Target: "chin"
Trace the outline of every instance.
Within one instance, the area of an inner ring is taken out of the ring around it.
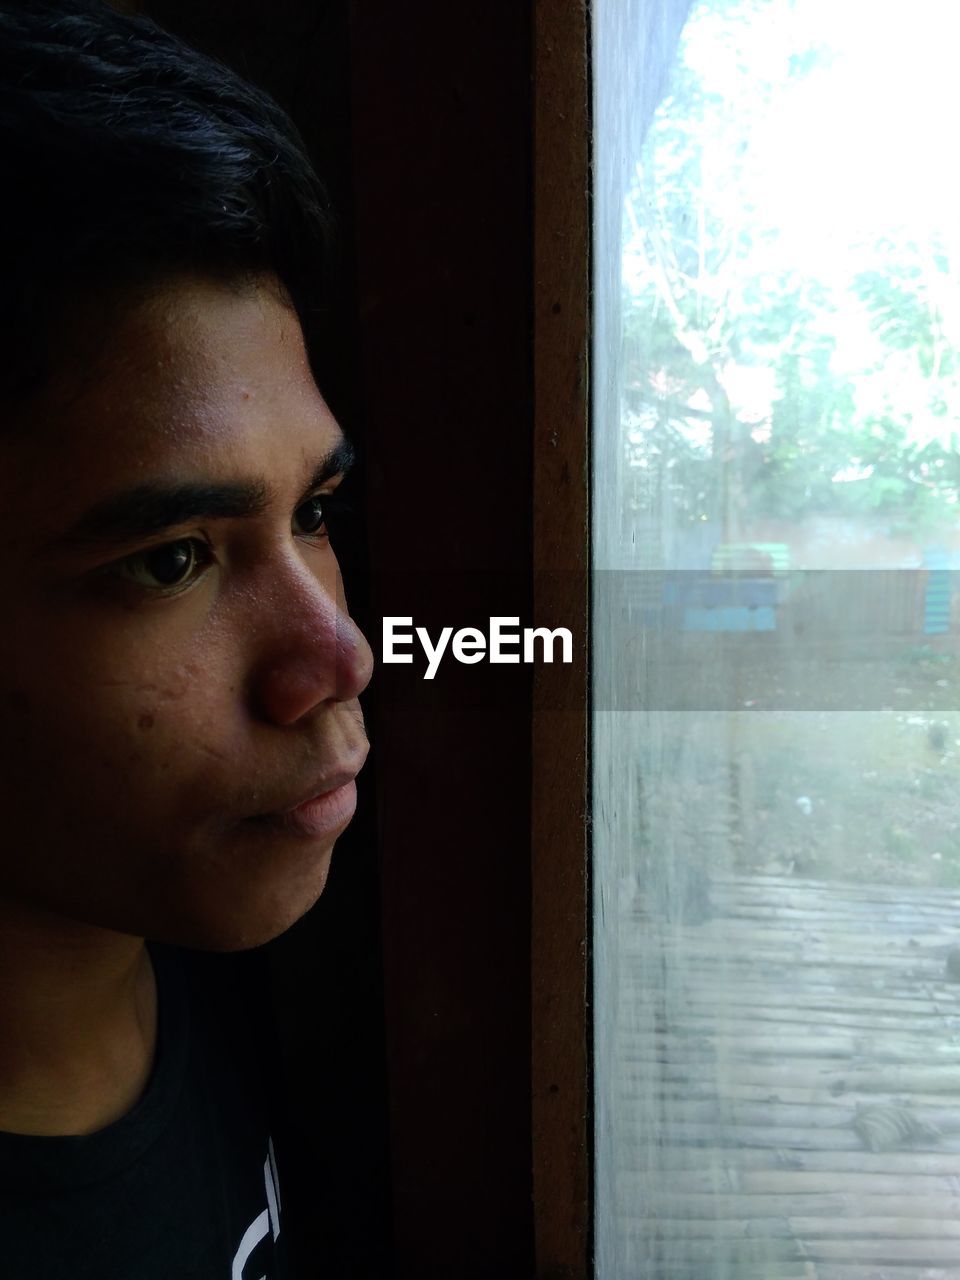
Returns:
[[[258,892],[225,901],[222,896],[205,909],[196,907],[173,924],[162,924],[149,932],[150,939],[196,950],[226,953],[245,951],[264,945],[287,931],[316,903],[323,891],[328,877],[331,857],[329,853],[308,878],[291,885],[276,886],[268,893],[261,885]]]

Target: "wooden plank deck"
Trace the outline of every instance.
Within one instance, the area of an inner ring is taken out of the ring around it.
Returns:
[[[632,1280],[936,1280],[960,1280],[960,983],[947,979],[946,956],[960,941],[960,892],[751,876],[715,880],[710,889],[710,918],[698,924],[663,925],[646,912],[641,895],[632,907],[621,958],[617,1033],[617,1214]],[[935,1126],[940,1135],[870,1151],[853,1126],[858,1106],[906,1107],[917,1120]]]

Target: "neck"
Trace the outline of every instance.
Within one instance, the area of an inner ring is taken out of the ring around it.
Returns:
[[[143,1093],[152,1067],[156,1040],[156,995],[151,964],[143,939],[0,903],[0,1131],[41,1135],[88,1134],[114,1122],[132,1108]]]

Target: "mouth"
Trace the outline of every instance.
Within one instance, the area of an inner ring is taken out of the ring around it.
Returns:
[[[313,839],[338,835],[349,823],[355,811],[357,800],[355,779],[358,769],[337,772],[314,784],[315,788],[308,796],[291,807],[249,817],[246,821],[256,825],[269,827],[305,838]]]

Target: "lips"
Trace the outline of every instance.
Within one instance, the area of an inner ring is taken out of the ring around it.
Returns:
[[[330,837],[340,833],[352,819],[356,806],[356,785],[352,777],[340,784],[305,801],[294,808],[278,813],[264,815],[262,820],[268,825],[297,836],[308,838]]]
[[[247,821],[306,838],[330,837],[338,834],[350,822],[356,807],[356,791],[355,778],[363,761],[355,767],[337,769],[312,784],[309,791],[299,801],[288,807],[281,807],[271,812],[252,816]]]
[[[359,766],[355,768],[343,768],[329,774],[312,784],[310,789],[301,793],[301,798],[288,806],[277,808],[273,813],[266,816],[283,816],[294,813],[316,800],[332,793],[354,781],[359,770]]]

